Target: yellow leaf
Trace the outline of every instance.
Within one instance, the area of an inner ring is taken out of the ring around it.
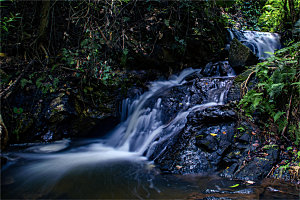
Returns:
[[[6,57],[6,54],[4,53],[0,53],[0,57]]]
[[[218,135],[214,133],[210,133],[210,135],[214,136],[214,137]]]

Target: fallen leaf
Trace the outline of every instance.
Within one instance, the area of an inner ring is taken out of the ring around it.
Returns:
[[[248,180],[248,181],[245,182],[249,184],[254,184],[256,182],[252,181]]]
[[[176,165],[176,168],[179,170],[183,167],[179,165]]]
[[[257,147],[259,146],[259,143],[256,143],[252,144],[252,146]]]
[[[252,132],[252,135],[256,135],[256,133],[254,132]]]
[[[218,135],[214,133],[210,133],[210,135],[214,136],[214,137]]]
[[[234,185],[228,187],[234,188],[239,186],[241,184],[236,184]]]
[[[226,131],[223,131],[223,134],[226,134]]]

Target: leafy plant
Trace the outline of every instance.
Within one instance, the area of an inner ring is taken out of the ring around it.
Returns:
[[[14,113],[17,114],[22,114],[23,112],[23,108],[20,108],[14,107],[13,110]]]
[[[273,32],[282,30],[283,29],[287,26],[291,26],[293,22],[293,19],[295,14],[300,12],[300,0],[290,0],[286,1],[272,0],[268,0],[263,8],[263,10],[262,14],[259,18],[257,23],[261,26],[263,31],[269,31]],[[290,6],[289,1],[293,1],[294,6],[291,9]]]
[[[115,84],[117,81],[117,79],[113,79],[115,72],[113,72],[112,67],[108,63],[112,61],[110,59],[104,60],[101,53],[102,47],[105,43],[104,39],[100,36],[101,34],[96,30],[86,29],[85,33],[85,37],[80,44],[80,48],[75,50],[63,48],[62,51],[62,56],[63,54],[62,60],[68,65],[75,71],[77,76],[84,74],[88,77],[98,78],[104,85],[111,84]],[[121,59],[121,65],[125,67],[128,57],[128,49],[124,48]]]
[[[270,122],[275,130],[275,133],[281,136],[288,141],[292,141],[298,146],[300,141],[299,124],[298,122],[299,118],[299,105],[300,103],[299,98],[300,90],[299,79],[300,75],[299,62],[299,58],[300,42],[299,42],[280,50],[275,53],[275,56],[269,58],[267,61],[257,64],[255,68],[256,76],[259,82],[254,89],[250,90],[241,100],[239,104],[241,106],[243,113],[251,119],[255,116],[259,117]]]
[[[0,27],[1,33],[3,29],[5,32],[9,32],[9,28],[14,27],[13,22],[16,21],[22,17],[19,17],[20,13],[15,13],[17,14],[10,13],[10,16],[6,17],[8,16],[6,16],[2,18],[1,16],[0,23]]]

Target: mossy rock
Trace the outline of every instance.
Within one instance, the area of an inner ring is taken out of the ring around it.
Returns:
[[[244,71],[245,70],[245,66],[248,66],[256,64],[258,62],[258,58],[257,57],[252,51],[252,50],[243,44],[238,40],[235,37],[230,44],[229,57],[229,62],[230,64],[238,74]]]

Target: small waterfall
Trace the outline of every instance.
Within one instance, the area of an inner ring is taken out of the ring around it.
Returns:
[[[175,136],[183,129],[187,121],[188,114],[192,112],[210,107],[224,104],[226,99],[227,93],[231,85],[233,71],[227,62],[219,62],[214,64],[209,63],[203,71],[199,70],[189,69],[184,70],[179,76],[173,76],[170,80],[153,82],[148,91],[133,101],[127,99],[123,100],[122,105],[121,114],[123,122],[113,131],[108,139],[107,144],[114,147],[119,150],[133,152],[152,158],[162,153]],[[199,94],[202,100],[201,103],[194,103],[199,101],[192,100],[192,95],[186,94],[178,104],[181,110],[174,110],[175,114],[167,117],[168,120],[163,120],[166,116],[165,110],[172,109],[167,107],[166,101],[177,101],[174,97],[168,96],[173,89],[179,89],[181,94],[188,91]],[[212,77],[203,77],[203,75],[214,76]],[[213,69],[208,72],[209,67]],[[224,74],[226,76],[220,76]]]
[[[230,30],[229,28],[230,41],[234,38],[236,38],[249,48],[261,59],[265,59],[269,57],[277,50],[281,48],[280,37],[280,35],[276,33],[263,32],[251,31],[246,31]]]

